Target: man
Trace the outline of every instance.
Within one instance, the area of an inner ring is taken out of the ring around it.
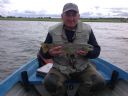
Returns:
[[[86,24],[79,21],[80,16],[79,12],[78,7],[76,4],[72,3],[68,3],[64,5],[62,14],[61,15],[63,22],[58,24],[54,26],[49,29],[48,34],[44,43],[47,44],[60,44],[60,47],[59,45],[48,49],[49,50],[43,50],[46,48],[42,48],[45,46],[42,46],[39,52],[39,58],[42,57],[46,59],[52,59],[53,61],[53,66],[49,72],[46,76],[44,80],[44,83],[45,87],[47,90],[51,95],[52,96],[65,96],[66,90],[64,83],[66,80],[71,79],[78,80],[80,83],[80,85],[77,92],[79,96],[90,96],[92,91],[93,91],[100,87],[102,89],[105,83],[104,79],[102,77],[91,64],[89,60],[90,59],[96,58],[99,56],[100,52],[100,47],[97,42],[94,35],[92,30],[90,26]],[[85,45],[89,44],[93,46],[93,50],[89,51],[83,50],[76,50],[73,54],[67,55],[65,57],[63,47],[62,45],[67,45],[65,44],[70,44],[75,45],[80,44],[84,46]]]

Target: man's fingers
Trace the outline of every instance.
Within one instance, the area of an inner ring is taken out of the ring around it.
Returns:
[[[59,50],[62,49],[62,46],[58,46],[51,49],[55,50]]]
[[[51,48],[49,51],[50,55],[54,56],[57,55],[62,54],[62,46],[56,46],[58,47]]]
[[[80,55],[86,55],[87,53],[87,52],[82,50],[78,50],[76,53]]]

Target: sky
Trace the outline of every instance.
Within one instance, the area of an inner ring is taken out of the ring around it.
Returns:
[[[8,16],[25,17],[48,17],[46,16],[55,17],[60,17],[61,15],[64,4],[71,2],[77,4],[79,8],[81,18],[82,17],[88,18],[97,17],[119,17],[128,18],[128,0],[0,0],[0,15],[4,16]]]

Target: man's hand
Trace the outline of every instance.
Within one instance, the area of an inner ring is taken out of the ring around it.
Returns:
[[[86,56],[88,52],[86,51],[81,50],[77,50],[76,52],[77,54],[82,56]]]
[[[62,46],[58,46],[54,47],[49,50],[49,54],[52,56],[62,55],[63,53]]]

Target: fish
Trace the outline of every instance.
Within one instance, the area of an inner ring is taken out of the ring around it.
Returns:
[[[54,47],[61,46],[62,46],[62,50],[63,50],[65,54],[75,54],[77,50],[80,50],[88,52],[93,50],[94,49],[92,45],[88,44],[80,44],[70,43],[60,44],[46,43],[42,43],[41,46],[43,50],[44,53],[48,52],[48,50]]]

